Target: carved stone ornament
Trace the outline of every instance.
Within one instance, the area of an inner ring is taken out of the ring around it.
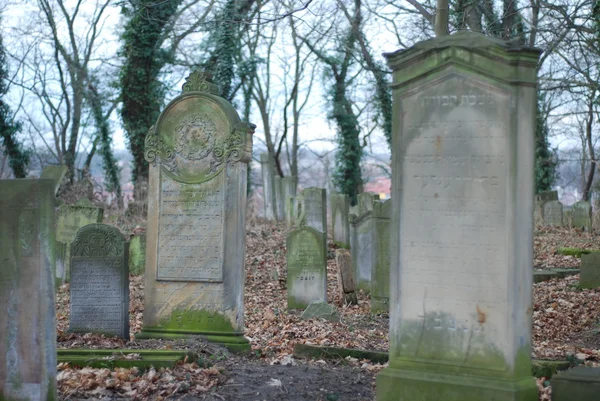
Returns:
[[[187,77],[185,82],[182,87],[182,92],[206,92],[218,95],[219,93],[219,89],[217,85],[210,81],[210,78],[208,74],[198,69],[193,72]]]
[[[115,227],[103,224],[91,224],[81,228],[77,233],[76,237],[71,246],[71,256],[99,257],[102,256],[123,256],[125,239],[119,230]]]

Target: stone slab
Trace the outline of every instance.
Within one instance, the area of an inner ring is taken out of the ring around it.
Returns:
[[[552,270],[546,270],[534,271],[533,276],[533,282],[537,283],[545,281],[548,281],[552,279],[563,278],[568,276],[580,274],[580,269],[554,269]]]
[[[306,226],[311,227],[326,235],[327,233],[327,216],[326,189],[311,187],[303,190],[299,198],[298,216],[299,215],[297,222],[299,226]]]
[[[348,219],[350,203],[350,196],[343,194],[331,194],[330,199],[330,205],[332,225],[332,234],[334,242],[339,246],[343,248],[349,248],[350,246],[349,220]]]
[[[600,252],[592,252],[590,253],[581,255],[580,278],[580,286],[583,288],[600,288]]]
[[[376,201],[373,206],[372,238],[373,242],[372,249],[372,253],[373,261],[371,275],[371,312],[376,314],[389,311],[389,301],[390,293],[389,289],[390,279],[390,270],[391,254],[390,250],[391,234],[390,219],[392,202],[390,198],[385,201]]]
[[[284,215],[286,216],[289,214],[288,209],[288,205],[287,201],[288,197],[296,198],[297,193],[298,177],[294,176],[281,177],[282,197],[285,203],[284,204]]]
[[[589,202],[585,201],[580,201],[572,205],[571,210],[571,226],[575,228],[583,229],[585,231],[590,231],[592,227],[592,208]]]
[[[368,211],[361,216],[354,219],[351,224],[352,230],[351,249],[357,288],[369,293],[371,289],[371,280],[374,260],[373,251],[373,223],[372,212]]]
[[[600,367],[579,366],[556,375],[551,379],[552,393],[552,401],[586,401],[597,400],[600,393]]]
[[[87,367],[100,369],[105,368],[111,369],[120,368],[130,369],[136,367],[139,369],[150,369],[171,368],[181,361],[185,360],[189,363],[196,362],[201,366],[205,365],[194,353],[181,350],[156,350],[134,349],[59,349],[57,363],[67,363],[72,367],[79,368],[83,368]]]
[[[548,226],[559,227],[564,226],[563,215],[563,205],[558,201],[549,201],[544,204],[543,209],[543,216],[544,224]]]
[[[340,322],[340,316],[335,306],[329,304],[325,302],[312,302],[303,312],[300,319],[313,319],[318,318],[336,322]]]
[[[276,198],[274,162],[267,152],[260,154],[261,173],[263,189],[264,214],[266,219],[271,220],[275,220],[277,215],[276,206]]]

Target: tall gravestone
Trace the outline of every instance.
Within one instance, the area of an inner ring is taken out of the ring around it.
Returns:
[[[577,228],[583,229],[585,231],[590,231],[592,227],[592,208],[589,202],[585,201],[580,201],[572,205],[571,210],[571,221],[572,227]]]
[[[310,188],[304,189],[298,199],[298,211],[299,215],[297,224],[300,226],[309,226],[326,235],[327,231],[327,216],[326,193],[326,189],[310,187]]]
[[[103,209],[96,207],[87,199],[83,199],[72,205],[64,205],[60,206],[57,213],[56,222],[56,285],[59,286],[67,281],[69,277],[69,264],[70,246],[77,232],[80,228],[90,224],[102,222],[103,214]]]
[[[277,215],[276,206],[276,193],[274,175],[275,177],[274,162],[267,152],[260,154],[261,171],[263,190],[264,208],[265,218],[269,220],[275,220]]]
[[[462,32],[419,43],[410,49],[386,55],[393,74],[392,215],[392,248],[390,286],[390,364],[377,377],[377,400],[443,400],[447,401],[494,400],[534,401],[538,399],[536,384],[531,372],[533,216],[536,92],[536,68],[540,51],[471,32]]]
[[[392,202],[390,198],[386,200],[373,203],[373,222],[372,239],[373,243],[372,248],[373,262],[371,276],[371,312],[376,313],[389,312],[389,299],[390,255],[390,228],[391,208]]]
[[[558,227],[563,226],[563,205],[558,201],[546,201],[543,206],[543,214],[544,224],[548,226],[553,226]]]
[[[327,302],[327,264],[325,244],[325,234],[309,226],[305,226],[297,229],[288,234],[286,259],[287,263],[287,296],[289,309],[304,309],[312,302]]]
[[[198,335],[237,351],[249,350],[249,346],[244,336],[244,272],[247,172],[247,163],[251,160],[253,125],[242,122],[230,103],[218,95],[218,88],[201,72],[195,71],[187,79],[182,94],[170,102],[146,137],[145,155],[150,165],[149,201],[143,329],[138,338],[173,338]]]
[[[275,199],[276,221],[284,221],[285,217],[285,199],[283,190],[282,179],[278,174],[274,178]]]
[[[32,180],[28,179],[0,180],[0,256],[2,261],[0,265],[0,400],[43,401],[56,400],[56,332],[54,286],[54,223],[55,181],[51,179]]]
[[[291,196],[292,195],[288,195],[286,198],[286,226],[289,228],[293,227],[295,223],[296,215],[295,216],[296,210],[296,198]]]
[[[68,170],[67,165],[49,165],[43,168],[40,179],[52,179],[55,185],[54,188],[54,194],[57,195],[64,178]]]
[[[99,333],[111,336],[118,336],[129,341],[129,270],[128,265],[129,245],[121,232],[115,227],[103,224],[90,224],[78,230],[75,239],[71,245],[70,276],[70,331],[84,333]]]
[[[288,214],[288,205],[287,200],[289,196],[295,199],[297,194],[297,190],[298,178],[294,176],[287,176],[282,178],[281,179],[281,183],[283,195],[284,205],[284,215],[287,216]]]
[[[361,289],[368,293],[371,289],[371,279],[374,259],[373,254],[373,216],[372,211],[369,211],[351,220],[352,233],[351,244],[351,250],[354,270],[355,272],[355,280],[357,288]]]
[[[344,194],[330,194],[330,205],[332,225],[332,233],[334,242],[344,248],[350,248],[350,242],[349,213],[350,200],[349,196]]]

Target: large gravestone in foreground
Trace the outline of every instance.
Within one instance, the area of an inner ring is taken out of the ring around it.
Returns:
[[[461,401],[506,400],[533,401],[538,399],[535,380],[531,375],[532,278],[533,243],[534,143],[536,103],[536,67],[540,52],[474,33],[466,32],[423,42],[407,50],[386,55],[393,70],[394,125],[392,151],[392,250],[390,284],[390,362],[377,378],[377,400],[430,400]]]
[[[80,229],[71,245],[70,276],[70,331],[84,333],[99,333],[111,336],[118,336],[129,341],[129,271],[128,267],[129,245],[125,238],[117,228],[103,224],[90,224]]]
[[[330,194],[330,205],[332,225],[332,235],[335,243],[344,248],[349,248],[350,246],[349,209],[350,205],[350,199],[348,195],[344,194]]]
[[[242,122],[230,103],[217,95],[219,89],[197,70],[189,76],[183,87],[183,93],[168,104],[147,136],[145,153],[150,165],[149,204],[145,282],[145,303],[143,329],[138,338],[172,338],[193,335],[200,335],[211,341],[220,343],[234,350],[248,350],[249,346],[244,336],[244,269],[246,209],[247,164],[251,159],[253,126]]]
[[[0,180],[0,295],[0,400],[47,401],[56,400],[56,329],[53,273],[54,255],[54,213],[55,181],[51,179],[31,180],[30,179]]]

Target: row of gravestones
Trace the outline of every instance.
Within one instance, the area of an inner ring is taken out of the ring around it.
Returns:
[[[293,176],[282,177],[275,173],[275,163],[273,157],[268,153],[264,153],[260,155],[262,185],[263,185],[264,212],[265,218],[270,220],[283,221],[285,220],[289,222],[294,213],[294,201],[296,194],[298,181],[297,177]]]
[[[586,201],[580,201],[572,205],[570,209],[565,210],[562,203],[558,199],[558,191],[544,191],[537,194],[535,200],[534,219],[537,223],[541,223],[546,226],[559,227],[565,226],[566,227],[580,228],[589,232],[592,228],[592,207],[590,203]]]

